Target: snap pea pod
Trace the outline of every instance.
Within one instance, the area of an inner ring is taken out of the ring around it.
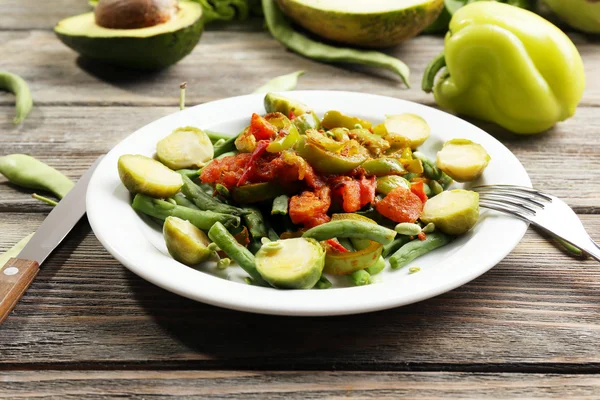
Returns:
[[[315,41],[302,34],[295,31],[287,21],[274,0],[262,0],[263,10],[266,24],[272,36],[289,49],[299,54],[317,61],[336,63],[352,63],[388,69],[398,75],[406,86],[409,87],[409,77],[410,71],[407,65],[398,59],[376,51],[367,51],[333,46]]]
[[[365,270],[358,270],[349,275],[348,275],[355,286],[363,286],[369,284],[370,282],[371,275]]]
[[[420,160],[423,165],[424,175],[428,178],[434,180],[441,179],[442,175],[442,171],[430,160],[422,153],[416,151],[413,152],[413,156]]]
[[[53,193],[58,197],[62,199],[71,189],[75,185],[72,181],[60,172],[44,163],[30,156],[23,154],[13,154],[0,157],[0,174],[4,175],[10,182],[16,185],[28,188],[48,191]]]
[[[338,242],[346,249],[351,252],[355,251],[356,249],[355,247],[349,238],[337,238]]]
[[[218,141],[220,140],[224,140],[226,141],[230,139],[232,135],[208,130],[203,130],[209,138],[213,144]]]
[[[391,242],[383,246],[382,252],[381,256],[385,258],[389,255],[396,252],[399,249],[405,244],[409,242],[411,240],[409,236],[401,235],[397,235],[397,237]]]
[[[181,189],[182,193],[198,207],[202,210],[206,210],[225,214],[242,215],[244,212],[239,208],[226,204],[221,203],[206,193],[186,176],[182,174],[183,181],[183,185]]]
[[[453,179],[448,175],[446,173],[442,172],[441,177],[439,180],[439,182],[444,190],[448,189],[449,186],[453,183]]]
[[[288,213],[289,200],[289,196],[288,196],[284,194],[277,197],[273,200],[271,215],[287,215]]]
[[[137,211],[150,216],[164,221],[168,216],[172,216],[187,220],[195,226],[202,230],[209,230],[214,224],[218,222],[230,227],[238,227],[240,224],[240,218],[234,215],[219,213],[208,211],[196,210],[182,206],[172,204],[166,201],[155,199],[145,195],[137,194],[133,200],[132,207]]]
[[[429,186],[431,191],[432,196],[434,196],[440,194],[444,189],[441,184],[437,181],[435,180],[433,180],[429,182]]]
[[[214,150],[213,157],[217,158],[225,153],[236,151],[235,141],[239,135],[235,135],[237,136],[230,137],[227,139],[221,144],[217,146],[213,146]]]
[[[175,202],[178,205],[197,210],[200,210],[195,204],[186,198],[183,194],[179,193],[172,197],[172,198]]]
[[[310,229],[303,234],[303,237],[312,238],[316,240],[321,241],[333,238],[359,238],[372,240],[384,244],[390,243],[396,235],[395,231],[373,223],[354,220],[338,220],[325,223]]]
[[[0,71],[0,90],[6,90],[15,94],[16,115],[13,120],[14,124],[19,124],[24,120],[32,109],[33,103],[31,93],[26,82],[20,77],[18,75],[3,71]]]
[[[200,170],[198,169],[180,169],[175,172],[177,172],[184,176],[186,176],[191,179],[197,178],[199,176]]]
[[[383,256],[379,256],[379,257],[375,263],[371,266],[365,269],[365,271],[369,273],[371,276],[375,275],[379,273],[384,269],[386,265],[385,260]]]
[[[440,232],[435,232],[427,235],[426,239],[422,241],[417,239],[410,242],[404,245],[391,256],[389,260],[392,269],[397,269],[406,265],[418,257],[436,249],[449,243],[452,239],[451,237]]]
[[[246,207],[243,209],[246,213],[243,217],[245,223],[252,237],[259,240],[263,237],[267,237],[268,233],[266,225],[263,217],[261,212],[258,208],[254,207]]]
[[[251,276],[255,284],[267,286],[266,283],[256,269],[255,257],[249,250],[237,242],[235,239],[223,224],[217,221],[210,229],[208,232],[209,237],[214,243]]]

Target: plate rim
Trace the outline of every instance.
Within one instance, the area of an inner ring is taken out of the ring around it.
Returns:
[[[164,289],[191,299],[216,306],[247,312],[263,314],[297,316],[327,316],[357,314],[382,310],[410,304],[434,297],[463,285],[486,273],[508,255],[521,240],[528,228],[528,224],[517,219],[512,237],[508,240],[504,251],[497,254],[491,261],[483,262],[484,266],[463,274],[460,279],[456,279],[437,284],[400,301],[394,296],[384,296],[377,301],[351,308],[329,307],[314,309],[300,307],[295,309],[288,306],[265,307],[258,306],[252,302],[246,303],[218,297],[202,295],[202,291],[193,293],[156,276],[147,269],[141,268],[133,262],[114,245],[109,236],[104,234],[100,218],[98,205],[94,198],[100,189],[99,183],[102,172],[121,146],[133,137],[163,121],[197,111],[202,108],[216,107],[223,103],[239,101],[255,101],[260,98],[260,105],[265,94],[247,94],[213,101],[190,107],[154,120],[125,137],[110,150],[98,166],[91,179],[86,195],[86,207],[90,224],[95,235],[108,252],[130,271],[142,278]],[[518,164],[522,171],[527,186],[531,186],[531,180],[522,164],[514,154],[496,138],[475,125],[458,117],[430,106],[398,98],[367,93],[331,90],[305,90],[301,91],[276,92],[291,95],[320,95],[332,93],[336,95],[363,96],[387,101],[391,100],[428,109],[435,114],[439,113],[447,118],[455,118],[468,125],[508,152]],[[203,273],[184,266],[185,268],[215,280],[237,285],[236,291],[242,294],[266,290],[270,293],[292,293],[297,291],[286,291],[242,285]],[[318,291],[299,291],[312,294],[315,299],[328,298],[323,294],[346,290],[354,290],[356,295],[360,296],[359,290],[365,292],[370,287],[381,287],[384,283],[360,287],[338,288]],[[411,279],[422,280],[425,273],[415,274]],[[214,124],[218,122],[211,122],[206,125]],[[116,173],[116,163],[113,167]],[[277,295],[267,297],[282,297]],[[210,283],[221,286],[215,282]]]

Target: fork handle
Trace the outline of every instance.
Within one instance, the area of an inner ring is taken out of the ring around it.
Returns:
[[[37,275],[39,271],[39,265],[37,261],[11,258],[0,271],[0,325],[4,321]]]

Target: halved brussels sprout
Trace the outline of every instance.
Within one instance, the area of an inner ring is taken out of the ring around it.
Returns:
[[[325,251],[321,245],[313,239],[301,238],[280,240],[264,244],[256,254],[255,259],[257,270],[266,282],[277,288],[298,289],[310,289],[316,284],[322,273],[325,261]]]
[[[397,175],[390,175],[388,176],[377,177],[377,181],[376,192],[381,194],[386,195],[397,187],[401,186],[407,189],[410,189],[410,182],[404,178]]]
[[[179,128],[174,131],[169,135],[158,142],[156,150],[158,159],[164,164],[172,169],[179,169],[195,167],[200,168],[213,158],[214,152],[213,146],[207,134],[198,128],[188,126]]]
[[[442,148],[437,154],[436,166],[458,182],[468,182],[476,179],[481,175],[491,159],[489,155],[482,146],[467,139],[452,139],[444,144]]]
[[[118,170],[121,181],[128,190],[133,193],[139,193],[158,198],[167,198],[173,196],[179,191],[183,184],[182,178],[180,174],[170,169],[161,163],[151,158],[141,155],[134,155],[128,154],[120,157],[118,161]]]
[[[420,220],[426,224],[433,223],[436,229],[451,235],[460,235],[470,230],[476,223],[479,217],[479,196],[476,192],[459,189],[454,190],[445,191],[432,198],[428,199],[424,206]]]
[[[198,264],[210,258],[214,251],[207,247],[211,243],[206,234],[188,221],[175,217],[170,216],[166,218],[163,228],[163,234],[169,254],[176,260],[186,265],[190,266]]]
[[[407,113],[405,114],[388,116],[384,122],[387,133],[384,138],[388,141],[393,148],[403,147],[407,144],[411,149],[415,149],[425,142],[430,135],[430,128],[426,121],[421,117],[414,114]]]

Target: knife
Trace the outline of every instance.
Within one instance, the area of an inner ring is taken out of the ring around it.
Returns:
[[[63,240],[85,213],[85,207],[87,187],[93,172],[102,158],[100,156],[82,176],[76,184],[49,214],[27,244],[21,251],[16,258],[10,258],[0,272],[0,324],[4,321],[39,272],[39,267],[50,254]]]

